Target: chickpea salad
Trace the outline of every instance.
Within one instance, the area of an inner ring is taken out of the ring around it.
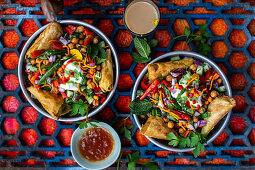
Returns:
[[[208,118],[211,114],[208,108],[211,103],[217,98],[224,96],[226,89],[218,73],[207,63],[192,59],[192,64],[188,65],[186,68],[176,69],[163,77],[150,80],[150,72],[147,73],[140,82],[136,95],[136,99],[131,102],[129,106],[132,114],[139,115],[142,122],[146,122],[141,129],[141,133],[145,135],[159,139],[170,140],[169,145],[183,149],[183,148],[196,147],[193,152],[195,156],[199,155],[204,149],[203,143],[206,143],[206,136],[209,132],[207,134],[203,134],[202,130],[207,124]],[[170,62],[178,62],[182,60],[177,55],[176,57],[172,57]],[[161,69],[166,63],[162,62],[163,64],[157,66],[157,70]],[[179,63],[174,63],[175,65]]]
[[[31,53],[31,56],[25,59],[26,65],[26,71],[28,80],[27,83],[27,87],[31,86],[36,88],[38,92],[41,91],[54,95],[53,99],[57,95],[61,97],[61,98],[67,106],[64,110],[69,110],[69,116],[73,116],[79,114],[83,116],[97,107],[106,100],[107,92],[112,89],[103,90],[100,85],[102,77],[102,68],[104,63],[107,59],[109,53],[111,53],[109,48],[102,39],[89,29],[81,26],[66,25],[68,26],[63,27],[63,32],[59,39],[48,41],[50,48],[46,50],[36,50]],[[40,94],[37,96],[30,91],[33,97],[37,98],[41,103],[45,109],[49,112],[40,99]],[[52,103],[48,103],[49,106]]]

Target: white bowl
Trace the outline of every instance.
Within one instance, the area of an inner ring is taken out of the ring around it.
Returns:
[[[71,151],[74,158],[77,163],[82,167],[88,169],[95,170],[104,169],[112,165],[118,159],[121,149],[121,144],[120,139],[116,131],[109,125],[105,123],[101,122],[97,123],[92,123],[94,124],[105,129],[109,131],[113,138],[114,142],[114,146],[112,154],[109,157],[102,161],[92,162],[88,161],[84,158],[81,155],[78,147],[78,143],[82,137],[83,133],[89,128],[92,127],[92,126],[88,124],[88,127],[83,129],[77,128],[73,134],[72,136],[71,143]]]

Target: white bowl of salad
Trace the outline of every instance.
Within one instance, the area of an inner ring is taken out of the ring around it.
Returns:
[[[170,52],[158,57],[152,61],[144,68],[136,81],[132,95],[132,101],[129,106],[136,122],[141,131],[139,132],[144,135],[152,142],[156,145],[164,149],[172,151],[181,152],[193,151],[194,156],[197,157],[200,153],[204,151],[204,146],[210,143],[220,134],[227,124],[230,117],[231,111],[235,104],[229,83],[226,77],[219,67],[212,61],[206,57],[193,52],[179,51],[175,52]]]

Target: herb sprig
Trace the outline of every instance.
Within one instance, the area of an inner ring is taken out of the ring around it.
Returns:
[[[121,124],[122,127],[122,125],[124,126],[120,129],[119,133],[120,131],[120,134],[123,134],[125,138],[126,138],[131,141],[131,131],[133,127],[133,125],[129,124],[126,125],[126,123],[127,119],[131,116],[130,115],[126,117]]]
[[[197,33],[192,32],[189,28],[185,27],[184,34],[176,37],[173,39],[177,39],[181,37],[186,37],[186,45],[187,45],[192,41],[196,41],[195,48],[196,46],[196,52],[197,52],[203,55],[208,55],[209,52],[211,52],[211,47],[208,43],[207,45],[207,39],[213,36],[208,32],[207,33],[206,29],[208,26],[208,24],[204,24],[199,26],[199,33],[195,34]],[[185,47],[184,48],[185,50]]]
[[[146,38],[143,38],[135,37],[133,41],[134,41],[134,45],[137,51],[138,52],[133,52],[131,55],[131,56],[133,60],[134,61],[138,63],[146,63],[150,61],[151,60],[151,56],[150,58],[149,56],[151,52],[151,48],[153,48],[157,46],[158,42],[157,40],[153,39],[148,42],[150,43],[148,43]]]

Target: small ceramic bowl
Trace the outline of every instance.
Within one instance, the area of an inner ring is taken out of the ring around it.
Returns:
[[[114,142],[114,147],[112,153],[109,157],[102,161],[92,162],[88,161],[84,158],[81,155],[78,147],[78,143],[82,137],[83,133],[89,128],[93,126],[89,125],[88,126],[88,127],[84,129],[77,128],[73,134],[71,141],[71,152],[76,162],[82,167],[88,169],[95,170],[104,169],[112,165],[118,159],[121,149],[121,144],[120,139],[116,131],[109,125],[105,123],[101,122],[97,123],[92,123],[94,124],[105,129],[112,135]]]

